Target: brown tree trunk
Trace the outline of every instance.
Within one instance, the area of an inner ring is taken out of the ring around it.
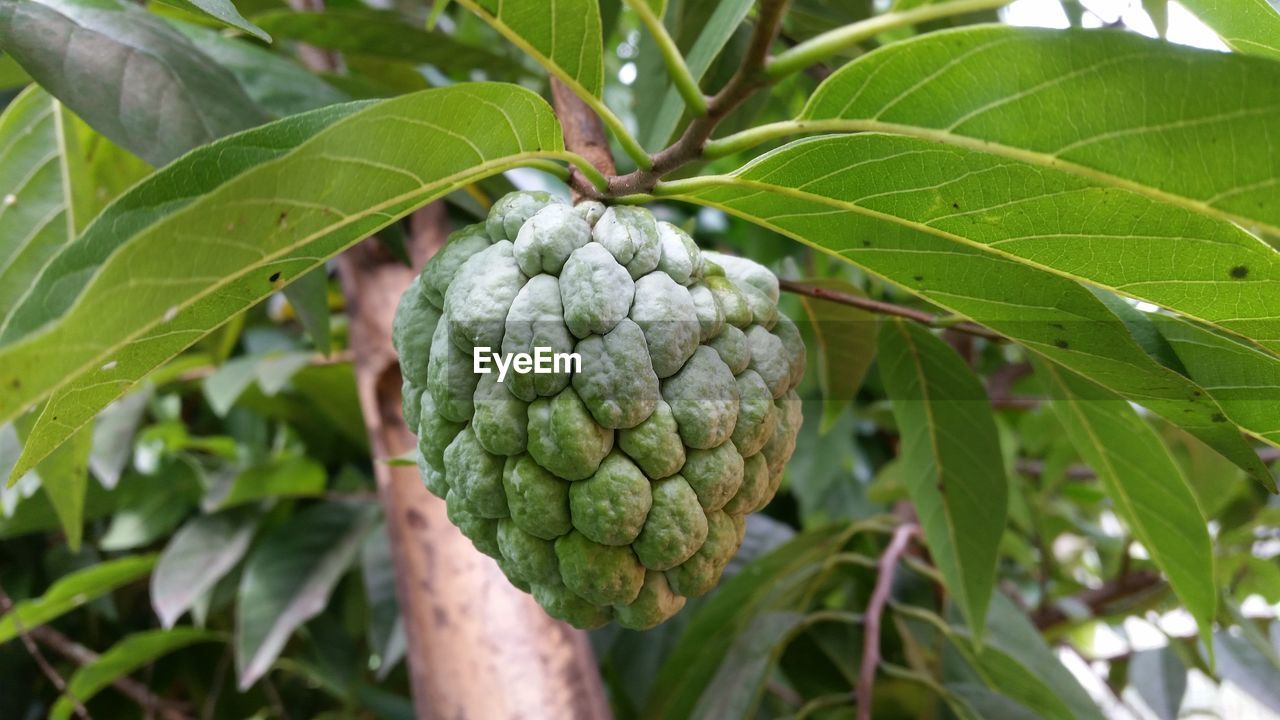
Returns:
[[[369,431],[377,481],[391,542],[399,603],[404,618],[412,689],[417,717],[501,719],[508,718],[606,718],[610,715],[596,664],[585,634],[547,616],[531,597],[511,586],[494,561],[477,551],[446,518],[445,503],[427,492],[415,468],[378,462],[412,450],[417,442],[401,415],[401,376],[390,338],[395,306],[417,270],[443,242],[449,228],[445,208],[438,202],[414,213],[409,250],[415,268],[404,267],[371,238],[341,255],[338,264],[350,325],[350,339],[361,406]]]

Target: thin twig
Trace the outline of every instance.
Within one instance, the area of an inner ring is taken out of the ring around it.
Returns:
[[[865,616],[863,651],[856,692],[858,720],[871,720],[873,688],[880,659],[880,627],[884,609],[890,596],[897,563],[906,551],[911,540],[919,532],[916,524],[903,524],[896,528],[888,545],[878,564],[878,574]]]
[[[1071,617],[1062,609],[1064,604],[1087,607],[1093,617],[1103,614],[1116,604],[1146,595],[1164,587],[1165,583],[1158,572],[1146,569],[1122,574],[1098,587],[1082,591],[1067,599],[1063,599],[1038,609],[1031,614],[1032,621],[1040,631],[1048,630],[1068,621]]]
[[[722,90],[708,101],[706,113],[693,119],[679,139],[670,146],[652,156],[651,167],[609,179],[609,195],[616,196],[649,192],[664,175],[700,157],[706,143],[717,126],[755,92],[770,83],[765,71],[770,49],[779,31],[787,0],[761,0],[757,21],[741,65]]]
[[[69,691],[67,683],[45,658],[39,647],[29,634],[16,614],[13,617],[15,627],[24,646],[42,672],[59,693],[69,698],[73,704],[77,716],[86,720],[90,717],[82,702]],[[13,607],[13,603],[7,594],[0,588],[0,613],[9,613]]]
[[[1042,475],[1046,469],[1044,461],[1025,458],[1019,458],[1015,464],[1015,468],[1019,474],[1030,477],[1037,477]],[[1097,477],[1096,472],[1086,464],[1076,463],[1067,466],[1064,472],[1066,478],[1070,480],[1091,480]],[[1280,461],[1280,448],[1274,447],[1262,447],[1255,450],[1260,461],[1265,464],[1271,464]]]
[[[950,323],[945,318],[928,312],[808,284],[783,279],[779,284],[784,291],[854,307],[874,313],[894,316],[912,320],[933,328],[944,328],[984,338],[994,342],[1007,342],[1003,336],[979,325],[968,322]]]
[[[165,720],[190,720],[184,703],[164,699],[155,694],[143,684],[126,676],[121,676],[111,682],[112,686],[138,704],[143,710],[155,712]],[[42,625],[28,630],[29,637],[66,658],[82,666],[97,662],[99,655],[75,642],[50,626]],[[14,604],[9,596],[0,587],[0,609],[11,610]]]

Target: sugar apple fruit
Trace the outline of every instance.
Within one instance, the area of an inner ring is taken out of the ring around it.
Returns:
[[[494,557],[513,584],[534,596],[548,613],[579,627],[596,627],[612,619],[630,628],[649,628],[671,617],[689,598],[711,590],[742,541],[746,514],[762,509],[775,494],[802,420],[796,388],[805,370],[805,348],[795,325],[777,310],[779,283],[770,271],[750,260],[701,251],[686,233],[641,208],[584,203],[573,208],[542,192],[518,192],[498,200],[485,222],[455,232],[402,297],[395,317],[394,338],[404,378],[404,416],[420,437],[419,467],[427,488],[447,502],[448,516],[480,551]],[[475,356],[512,358],[521,353],[576,353],[581,364],[545,362],[539,373],[515,360],[502,377],[495,361],[486,373],[476,372]]]

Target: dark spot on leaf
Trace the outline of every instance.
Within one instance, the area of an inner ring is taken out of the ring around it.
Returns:
[[[1203,393],[1199,390],[1193,390],[1192,394],[1193,398],[1197,398],[1201,397]]]
[[[279,280],[281,276],[281,272],[275,272],[269,277],[269,281],[273,283]]]
[[[1223,423],[1227,422],[1227,418],[1221,413],[1214,413],[1212,417],[1212,421],[1216,423]]]
[[[1247,266],[1241,265],[1231,268],[1229,273],[1232,278],[1241,279],[1247,277],[1249,270]]]
[[[872,245],[871,241],[867,240],[863,240],[862,242],[862,246],[865,247],[869,247]]]
[[[288,213],[289,212],[285,211],[280,213],[278,217],[278,224],[281,228],[285,226]]]
[[[952,203],[953,210],[954,209],[959,210],[960,208],[958,204],[959,203]]]
[[[1054,345],[1061,349],[1067,349],[1071,346],[1067,340],[1059,338],[1054,340]]]
[[[10,385],[12,388],[17,389],[21,387],[21,382],[19,378],[15,378],[11,380]]]
[[[943,482],[938,482],[936,486],[937,491],[942,494],[945,494],[946,490]]]
[[[1054,322],[1056,323],[1050,323],[1050,327],[1057,329],[1065,329],[1065,327],[1062,323],[1058,323]]]
[[[924,276],[922,275],[916,275],[912,278],[917,282],[921,282],[924,280]]]

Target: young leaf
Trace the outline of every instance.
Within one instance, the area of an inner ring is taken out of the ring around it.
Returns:
[[[160,2],[186,10],[193,11],[215,18],[225,24],[243,31],[265,42],[272,42],[271,36],[254,24],[243,17],[236,8],[231,0],[159,0]]]
[[[904,174],[890,179],[888,167],[870,154],[873,148],[921,142],[895,135],[827,137],[793,143],[755,160],[732,175],[672,181],[658,189],[662,195],[724,210],[862,267],[958,315],[980,323],[1152,410],[1193,434],[1248,471],[1257,482],[1274,489],[1274,479],[1234,426],[1218,421],[1223,409],[1194,382],[1155,361],[1141,348],[1114,314],[1090,291],[1072,279],[974,245],[925,231],[922,214],[961,203],[931,186],[976,182],[968,169],[951,168],[939,175],[921,173],[931,165],[924,158],[954,159],[952,150],[931,143],[891,160]],[[1095,206],[1070,217],[1055,210],[1040,216],[1041,230],[1051,234],[1055,227],[1078,230],[1078,222],[1092,223],[1098,232],[1113,232],[1114,222],[1094,212]],[[833,194],[878,204],[896,204],[894,219],[886,220],[883,212],[822,196],[811,189],[818,181]],[[1000,188],[1033,192],[1044,185],[1035,179],[1028,185],[1000,182]],[[920,187],[914,192],[893,189],[913,177]],[[994,215],[985,222],[972,221],[973,226],[999,228]],[[1012,215],[1005,223],[1016,227],[1021,221]],[[848,157],[864,158],[849,166]]]
[[[878,316],[848,305],[801,295],[800,300],[808,317],[819,353],[817,358],[818,378],[824,401],[821,432],[826,433],[857,393],[875,357],[877,337],[879,333]],[[862,295],[861,290],[849,283],[840,280],[806,279],[805,284],[852,295]]]
[[[323,610],[334,587],[355,558],[365,535],[373,523],[376,507],[325,503],[310,507],[275,529],[257,544],[247,560],[238,591],[235,634],[236,660],[240,689],[247,689],[268,671],[293,631]]]
[[[199,597],[209,590],[238,563],[248,549],[260,518],[259,512],[252,508],[242,508],[191,519],[176,532],[160,556],[151,579],[150,592],[152,605],[163,626],[170,629]]]
[[[884,322],[879,341],[879,368],[901,435],[902,472],[934,560],[972,628],[974,637],[980,640],[994,583],[998,548],[1007,512],[1007,482],[994,418],[985,390],[958,354],[928,330],[908,321],[897,319]]]
[[[1064,31],[990,26],[927,34],[866,55],[840,69],[821,85],[799,118],[829,130],[882,131],[925,139],[937,147],[964,148],[1045,170],[1047,181],[1059,172],[1075,176],[1112,200],[1131,192],[1181,209],[1185,213],[1234,222],[1280,242],[1280,206],[1272,202],[1280,176],[1280,152],[1270,140],[1268,121],[1280,100],[1280,65],[1256,58],[1202,51],[1121,32]],[[1230,285],[1232,264],[1221,266],[1221,259],[1235,256],[1244,240],[1232,232],[1218,237],[1225,245],[1205,243],[1197,231],[1160,250],[1172,270],[1174,247],[1203,249],[1196,259],[1219,284]],[[974,221],[1011,212],[1015,206],[985,209],[978,203],[961,204],[962,220]],[[1155,271],[1137,291],[1176,295],[1177,283],[1158,284]],[[1143,222],[1128,211],[1109,216],[1133,235]],[[1266,4],[1265,0],[1217,1],[1223,8]],[[1088,242],[1082,227],[1059,238],[1081,244]],[[1081,98],[1115,97],[1117,102],[1079,104]],[[1214,302],[1206,289],[1192,294],[1199,302]],[[1263,269],[1246,266],[1251,278],[1264,277]],[[1208,228],[1202,221],[1189,220],[1188,230]],[[1252,311],[1262,306],[1247,300],[1239,309]],[[1179,76],[1178,85],[1166,87],[1166,78]]]
[[[212,62],[164,20],[125,0],[0,0],[0,44],[45,88],[103,134],[158,167],[197,146],[267,120],[227,71]]]
[[[76,703],[86,703],[101,690],[120,678],[172,652],[197,643],[220,640],[218,633],[194,628],[177,628],[170,630],[149,630],[129,635],[119,641],[95,660],[79,668],[70,678],[65,691],[52,708],[49,716],[51,720],[69,720],[75,713]]]
[[[145,576],[151,569],[155,561],[155,555],[136,555],[103,562],[65,576],[53,583],[42,597],[19,602],[7,613],[0,617],[0,645],[14,638],[21,632],[29,631],[118,588]]]
[[[426,91],[379,103],[334,106],[286,119],[198,150],[141,184],[113,205],[51,264],[40,284],[17,312],[0,347],[0,421],[53,394],[24,449],[23,472],[137,381],[231,317],[358,241],[422,204],[483,177],[537,159],[566,159],[558,124],[546,103],[530,91],[507,85],[474,83]]]
[[[1236,52],[1249,54],[1273,60],[1280,60],[1280,9],[1266,0],[1180,0],[1181,4],[1198,16],[1202,21],[1220,35],[1223,41]]]
[[[1212,543],[1205,518],[1184,475],[1153,428],[1126,401],[1078,375],[1046,363],[1037,363],[1037,373],[1044,381],[1054,409],[1075,448],[1103,481],[1115,510],[1160,569],[1199,626],[1202,637],[1209,645],[1217,602]]]

